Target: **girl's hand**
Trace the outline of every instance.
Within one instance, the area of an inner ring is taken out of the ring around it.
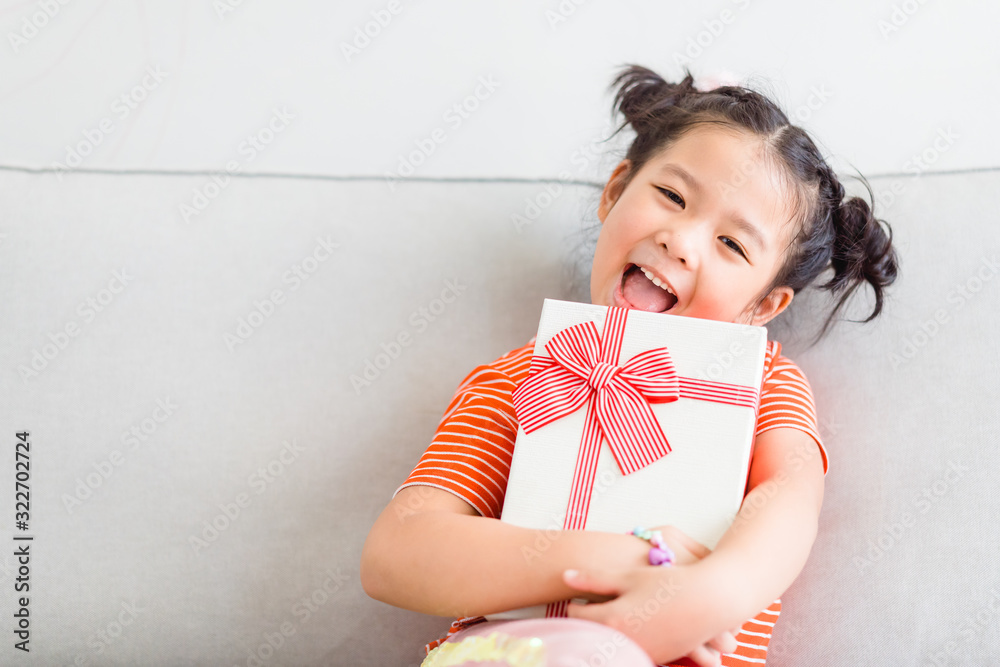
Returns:
[[[694,540],[674,526],[667,525],[652,528],[660,531],[665,542],[675,554],[676,558],[675,563],[679,565],[690,564],[699,561],[711,552],[708,548]],[[615,555],[620,557],[617,566],[623,569],[634,567],[648,567],[648,556],[650,545],[639,538],[630,537],[628,540],[629,548],[616,551]],[[591,603],[599,603],[608,602],[614,599],[615,595],[606,595],[591,591],[581,591],[573,599],[585,599]]]
[[[698,542],[673,525],[657,526],[652,530],[659,530],[665,542],[675,554],[676,559],[675,564],[682,565],[694,563],[699,561],[711,553],[709,548]],[[737,648],[736,635],[740,633],[741,627],[737,627],[721,633],[702,646],[697,648],[686,656],[691,662],[701,667],[721,667],[721,654],[734,652]]]
[[[709,549],[672,526],[657,527],[676,557],[674,566],[667,568],[649,566],[610,572],[583,572],[573,575],[568,571],[563,579],[569,586],[611,601],[587,605],[571,604],[568,609],[569,616],[596,621],[614,628],[630,636],[657,662],[665,663],[686,654],[686,662],[703,667],[718,667],[721,663],[721,654],[734,652],[737,647],[735,637],[740,628],[724,631],[704,644],[693,649],[682,640],[691,634],[690,604],[704,610],[706,601],[721,600],[724,591],[713,590],[712,581],[704,576],[702,568],[692,567],[710,553]],[[673,632],[662,633],[662,627],[671,627]]]
[[[671,525],[667,525],[653,528],[660,531],[665,543],[669,546],[676,556],[676,565],[690,564],[699,561],[711,553],[709,548],[698,542],[676,527]],[[707,642],[704,646],[697,648],[685,657],[700,667],[718,667],[722,664],[720,654],[735,652],[737,645],[736,635],[740,633],[741,627],[736,627],[720,634]]]

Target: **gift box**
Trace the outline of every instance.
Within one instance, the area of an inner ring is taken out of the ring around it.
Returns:
[[[501,519],[512,524],[543,531],[528,558],[546,548],[558,529],[581,529],[626,533],[639,526],[673,525],[712,549],[734,520],[742,502],[749,472],[767,339],[765,328],[621,308],[545,299],[528,376],[512,395],[519,424]],[[489,621],[565,615],[565,601],[489,615]]]

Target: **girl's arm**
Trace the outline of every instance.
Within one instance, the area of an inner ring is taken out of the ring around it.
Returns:
[[[369,596],[392,605],[432,615],[457,617],[482,615],[577,597],[603,602],[608,596],[580,593],[563,582],[562,573],[567,568],[617,569],[647,566],[648,545],[630,535],[591,531],[536,530],[523,528],[480,516],[473,507],[450,492],[427,486],[414,486],[401,489],[377,519],[363,547],[361,566],[361,583]]]
[[[705,561],[711,561],[728,581],[738,613],[746,619],[754,616],[786,591],[804,567],[817,533],[818,520],[823,498],[824,476],[822,458],[816,442],[804,432],[793,428],[783,427],[764,432],[757,437],[750,473],[749,491],[734,522]]]

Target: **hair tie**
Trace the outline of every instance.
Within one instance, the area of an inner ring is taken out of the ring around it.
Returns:
[[[648,558],[650,564],[656,566],[670,566],[675,562],[676,558],[675,554],[666,544],[663,540],[661,532],[657,530],[652,531],[639,527],[635,527],[629,534],[633,535],[641,539],[649,541],[652,546],[649,553]]]
[[[698,82],[693,87],[700,92],[709,92],[720,87],[740,87],[740,81],[736,75],[728,71],[721,71],[716,74],[700,77]]]

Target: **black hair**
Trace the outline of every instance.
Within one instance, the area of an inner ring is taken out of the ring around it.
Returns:
[[[833,276],[819,287],[830,292],[837,299],[816,339],[823,336],[847,300],[863,282],[869,284],[874,294],[874,307],[864,322],[869,322],[882,312],[885,289],[897,279],[898,259],[892,244],[892,229],[885,221],[874,218],[872,189],[864,178],[860,177],[872,200],[871,206],[860,197],[845,198],[845,189],[804,129],[791,124],[785,113],[765,95],[741,86],[726,85],[703,91],[695,88],[692,73],[685,67],[685,77],[678,83],[669,83],[650,69],[637,65],[626,65],[609,87],[616,90],[613,111],[626,119],[610,136],[630,125],[636,134],[624,157],[632,163],[623,180],[622,189],[646,163],[699,124],[711,123],[753,134],[763,141],[767,158],[782,168],[777,171],[794,192],[796,229],[777,274],[760,299],[779,286],[787,286],[797,293],[812,283],[824,271],[832,268]]]

